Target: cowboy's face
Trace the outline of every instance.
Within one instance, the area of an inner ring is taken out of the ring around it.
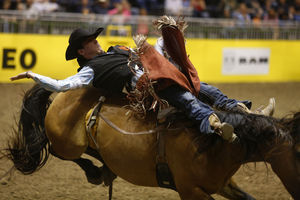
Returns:
[[[87,38],[82,44],[82,48],[78,50],[78,53],[82,56],[87,59],[91,59],[98,55],[102,54],[104,52],[101,47],[97,40],[95,38],[91,37],[89,38]]]

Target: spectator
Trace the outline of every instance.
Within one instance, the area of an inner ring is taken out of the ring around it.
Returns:
[[[278,3],[278,16],[279,20],[288,20],[289,18],[289,7],[286,0],[279,0]]]
[[[0,0],[0,8],[6,10],[29,10],[31,14],[36,14],[55,11],[72,12],[79,12],[85,14],[89,13],[104,14],[117,15],[117,14],[125,16],[125,21],[131,15],[161,15],[165,14],[170,15],[178,15],[198,17],[225,18],[232,18],[237,19],[241,24],[251,20],[255,24],[260,24],[261,20],[276,21],[295,20],[300,22],[300,0]],[[236,8],[238,3],[239,7]]]
[[[248,9],[252,20],[260,21],[262,18],[264,12],[259,3],[257,0],[252,0],[249,5],[250,8]]]
[[[60,6],[61,10],[67,12],[81,12],[79,11],[78,10],[79,4],[80,4],[78,0],[57,0],[57,2]]]
[[[145,12],[146,11],[144,7],[143,7],[142,6],[139,1],[140,0],[128,0],[128,2],[131,6],[131,14],[133,15],[137,15],[141,14],[141,11],[140,11],[142,8],[144,8]]]
[[[144,17],[147,16],[147,12],[146,9],[142,9],[144,8],[140,9],[140,13],[141,17],[138,18],[138,21],[137,34],[140,34],[147,35],[149,31],[148,23],[147,18]]]
[[[80,3],[79,8],[78,6],[77,12],[79,12],[85,15],[91,13],[92,11],[92,3],[88,0],[81,0]]]
[[[185,16],[192,16],[193,12],[193,10],[190,0],[182,0],[182,15]]]
[[[274,22],[278,23],[278,14],[276,10],[274,9],[276,8],[269,8],[267,11],[267,12],[264,17],[264,20],[267,21]]]
[[[209,17],[209,13],[206,10],[206,5],[205,0],[191,0],[191,4],[193,8],[193,17]]]
[[[205,0],[206,8],[207,12],[209,13],[209,17],[216,18],[220,16],[220,14],[222,11],[219,7],[218,5],[220,1],[221,0]]]
[[[165,14],[169,15],[173,15],[177,16],[181,15],[182,11],[182,8],[183,4],[182,0],[165,0],[165,5],[164,3],[165,9]]]
[[[130,18],[131,14],[130,9],[130,5],[127,0],[121,0],[118,2],[114,2],[114,8],[108,11],[108,14],[111,16],[116,15],[120,15],[123,17],[112,17],[111,19],[111,23],[114,24],[122,25]],[[126,30],[121,29],[119,30],[118,31],[118,35],[124,35],[124,36],[128,34]]]
[[[232,18],[232,14],[231,16],[232,10],[229,10],[231,9],[227,7],[223,10],[223,14],[222,17],[228,19]]]
[[[34,2],[34,0],[26,0],[25,3],[25,7],[28,9],[31,7]]]
[[[276,10],[277,10],[278,6],[277,0],[266,0],[264,4],[264,7],[265,11],[269,12],[267,11],[270,10],[272,8]]]
[[[218,6],[221,11],[223,11],[221,15],[220,16],[220,17],[227,18],[232,18],[232,14],[235,9],[236,9],[237,5],[237,4],[236,0],[221,0]]]
[[[108,13],[109,5],[109,1],[107,0],[96,0],[93,7],[92,8],[93,13],[100,14],[106,14]]]
[[[266,21],[271,22],[267,25],[271,28],[272,28],[273,32],[273,39],[278,39],[279,35],[279,31],[278,29],[279,23],[278,14],[275,8],[273,7],[269,8],[269,9],[264,17],[264,21]]]
[[[233,14],[233,18],[237,20],[238,21],[237,24],[240,25],[244,25],[246,23],[251,21],[251,18],[248,12],[248,9],[245,3],[240,3],[238,8]]]
[[[27,10],[26,5],[25,7],[25,2],[24,4],[21,0],[17,0],[15,1],[16,3],[16,10]]]
[[[292,5],[290,9],[291,15],[291,17],[293,20],[300,21],[300,0],[295,0]]]
[[[129,18],[127,17],[131,16],[131,12],[130,9],[131,9],[130,5],[127,0],[119,0],[121,1],[116,1],[114,4],[114,8],[108,11],[108,14],[111,15],[122,15],[126,18]]]
[[[49,0],[35,0],[31,5],[28,11],[29,11],[29,13],[35,14],[51,12],[57,11],[59,9],[59,5],[57,3],[53,2],[49,2]]]
[[[4,10],[8,10],[12,9],[11,6],[12,8],[11,1],[12,0],[3,0],[2,5],[2,9]]]
[[[157,15],[159,16],[164,14],[164,6],[165,0],[140,0],[139,1],[144,3],[142,4],[144,4],[147,11],[149,15]]]

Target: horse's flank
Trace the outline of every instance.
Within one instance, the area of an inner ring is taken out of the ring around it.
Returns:
[[[47,136],[51,143],[51,146],[55,153],[56,153],[63,158],[68,159],[76,159],[80,157],[84,152],[88,145],[87,138],[85,134],[83,134],[85,129],[84,124],[85,113],[90,109],[97,100],[100,93],[95,91],[89,90],[76,90],[72,92],[60,93],[56,96],[48,110],[45,120],[45,124],[46,132]],[[89,93],[89,95],[85,94]]]

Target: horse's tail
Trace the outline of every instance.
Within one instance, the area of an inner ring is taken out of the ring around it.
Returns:
[[[25,94],[24,98],[17,130],[15,130],[15,133],[8,145],[7,154],[6,152],[7,157],[13,161],[14,167],[20,171],[24,174],[30,174],[41,168],[46,162],[49,156],[49,141],[45,133],[44,122],[47,110],[52,101],[48,98],[53,93],[44,89],[39,85],[35,85],[29,90]]]

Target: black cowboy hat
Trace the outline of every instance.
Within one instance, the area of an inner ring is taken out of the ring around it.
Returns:
[[[97,38],[100,33],[105,29],[101,27],[94,32],[90,32],[86,30],[80,28],[73,31],[70,36],[69,39],[69,46],[67,47],[66,54],[65,53],[66,60],[70,60],[76,58],[77,58],[77,50],[81,48],[82,46],[82,42],[84,42],[86,38],[92,37]]]

